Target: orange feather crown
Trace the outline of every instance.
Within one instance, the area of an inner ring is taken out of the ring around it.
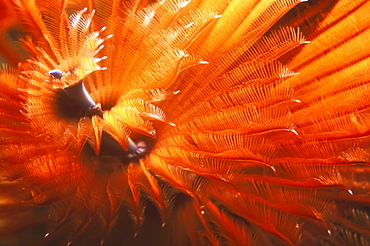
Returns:
[[[297,0],[219,0],[193,0],[131,1],[109,0],[17,0],[5,3],[2,12],[12,16],[14,25],[0,25],[1,33],[9,41],[1,43],[0,52],[7,65],[3,65],[0,75],[0,179],[0,204],[5,212],[0,214],[0,231],[10,236],[0,238],[9,244],[22,245],[31,241],[45,245],[85,244],[124,245],[315,245],[370,245],[369,175],[370,147],[369,80],[370,30],[369,3],[365,0],[330,0],[306,2]],[[13,29],[21,38],[8,39]],[[33,216],[47,216],[44,221],[34,221]],[[20,231],[23,237],[11,237]],[[17,216],[29,219],[17,221]]]

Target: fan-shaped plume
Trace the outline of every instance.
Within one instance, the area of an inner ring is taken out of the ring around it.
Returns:
[[[366,0],[247,0],[18,0],[0,2],[0,60],[3,64],[0,73],[0,245],[176,245],[370,245],[370,85],[370,3]]]

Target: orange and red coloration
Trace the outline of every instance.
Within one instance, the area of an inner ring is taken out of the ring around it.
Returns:
[[[32,242],[37,245],[265,245],[370,245],[370,153],[369,75],[370,35],[370,3],[366,0],[326,0],[322,1],[276,0],[193,0],[131,1],[109,0],[17,0],[3,3],[2,11],[12,16],[13,24],[25,33],[20,42],[21,51],[12,46],[13,52],[8,53],[5,44],[1,53],[9,64],[3,66],[0,76],[1,211],[0,224],[1,240],[14,246]],[[1,25],[1,35],[8,33],[10,26]]]

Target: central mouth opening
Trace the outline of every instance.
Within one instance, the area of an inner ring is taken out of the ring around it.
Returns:
[[[56,109],[59,115],[63,118],[69,120],[73,119],[78,120],[83,117],[90,117],[90,118],[94,115],[102,116],[102,111],[98,105],[94,102],[85,88],[83,81],[80,81],[74,85],[67,87],[63,89],[58,89],[57,92],[56,105]]]
[[[94,169],[109,169],[109,171],[128,165],[130,163],[138,163],[140,159],[145,157],[152,149],[155,143],[155,139],[135,132],[131,132],[128,139],[128,150],[123,149],[121,145],[107,133],[102,131],[100,152],[97,156],[89,143],[86,143],[82,150],[81,154],[83,158],[93,159],[110,158],[109,163],[115,163],[106,167],[99,167],[94,164]],[[73,85],[62,89],[58,89],[56,95],[56,110],[59,116],[66,120],[78,122],[83,117],[88,117],[90,118],[96,115],[102,118],[103,112],[99,104],[96,104],[85,89],[83,81],[81,81]]]

